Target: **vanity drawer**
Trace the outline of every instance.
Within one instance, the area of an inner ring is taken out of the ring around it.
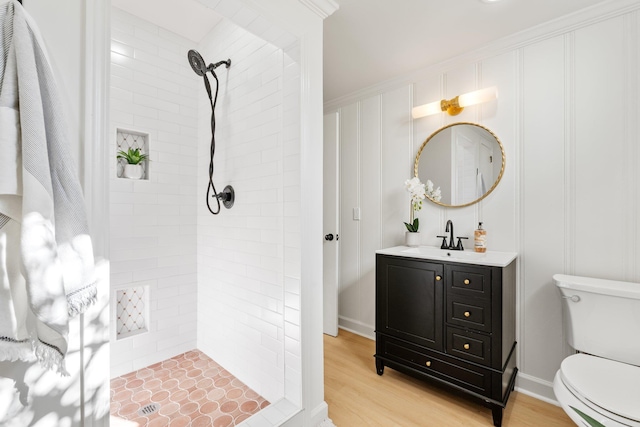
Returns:
[[[428,375],[460,386],[472,391],[485,395],[491,391],[491,376],[489,371],[469,365],[463,367],[459,361],[452,363],[446,360],[446,356],[431,352],[427,349],[418,348],[409,344],[391,339],[385,338],[383,356],[384,358],[401,364],[420,371]]]
[[[445,274],[450,278],[447,283],[447,294],[451,293],[479,298],[490,298],[491,294],[491,268],[472,266],[468,267],[464,266],[454,266],[448,265],[447,270]]]
[[[452,355],[485,365],[490,365],[491,361],[491,337],[489,336],[451,327],[446,327],[446,352]]]
[[[481,331],[490,333],[492,331],[491,318],[491,302],[484,299],[466,298],[459,296],[450,295],[447,299],[447,309],[446,313],[447,319],[447,323],[465,328],[470,328]]]

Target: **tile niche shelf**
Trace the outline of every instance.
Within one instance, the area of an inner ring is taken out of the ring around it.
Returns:
[[[116,131],[116,156],[121,150],[126,152],[129,148],[136,149],[140,149],[140,152],[149,155],[149,134],[137,131],[122,129],[118,128]],[[126,161],[122,159],[117,159],[116,172],[118,178],[128,179],[123,176],[124,167]],[[142,175],[141,180],[149,180],[149,163],[148,159],[142,162]]]
[[[140,334],[148,331],[148,298],[149,292],[147,287],[143,286],[136,286],[117,290],[116,293],[116,334],[117,339],[125,338]]]

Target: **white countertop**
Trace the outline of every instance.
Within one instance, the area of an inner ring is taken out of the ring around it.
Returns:
[[[412,258],[454,262],[467,264],[506,267],[517,257],[517,253],[511,252],[487,251],[483,253],[479,253],[469,250],[459,251],[440,249],[439,247],[421,246],[417,247],[399,246],[378,250],[375,253],[380,254]]]

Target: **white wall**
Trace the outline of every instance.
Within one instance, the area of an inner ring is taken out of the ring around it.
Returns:
[[[285,358],[288,368],[300,371],[299,348],[286,342],[299,342],[300,247],[299,228],[295,226],[299,212],[299,119],[299,72],[295,63],[279,48],[224,19],[201,43],[198,49],[208,63],[231,58],[232,66],[228,69],[221,67],[216,70],[220,83],[216,116],[217,122],[214,182],[219,193],[229,183],[236,192],[236,204],[229,210],[223,207],[216,217],[208,211],[205,201],[208,179],[210,141],[210,106],[203,84],[199,78],[199,148],[197,197],[198,208],[198,346],[268,400],[273,402],[285,396]],[[293,400],[300,404],[300,395],[296,392]]]
[[[144,20],[114,7],[112,12],[111,75],[111,119],[109,153],[110,194],[111,198],[110,230],[112,339],[111,356],[112,377],[127,373],[196,348],[196,297],[197,293],[196,254],[196,213],[197,115],[197,92],[199,80],[188,63],[186,53],[195,43]],[[149,180],[133,180],[116,177],[116,128],[149,133]],[[148,289],[148,332],[121,339],[116,339],[116,290],[142,285]]]
[[[532,30],[423,71],[375,86],[367,93],[325,103],[325,113],[340,112],[341,169],[340,282],[339,325],[372,338],[374,327],[374,250],[403,243],[404,225],[409,217],[409,201],[402,182],[413,174],[413,159],[422,142],[439,127],[452,122],[473,121],[488,127],[499,137],[506,150],[506,171],[500,184],[487,199],[469,208],[447,209],[428,202],[419,214],[424,245],[438,246],[447,219],[454,221],[456,235],[472,237],[479,220],[488,231],[488,250],[518,251],[518,317],[519,387],[525,391],[553,400],[551,383],[561,361],[569,351],[564,339],[560,300],[551,278],[555,272],[640,282],[638,213],[640,209],[637,164],[639,159],[638,58],[640,43],[637,4],[618,0]],[[411,107],[493,85],[498,87],[499,99],[483,106],[468,108],[456,118],[443,114],[411,120]],[[362,221],[351,220],[351,209],[358,206],[362,208]]]

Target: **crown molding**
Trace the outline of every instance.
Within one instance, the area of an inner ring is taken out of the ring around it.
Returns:
[[[323,19],[325,19],[332,14],[339,8],[339,4],[332,0],[299,0],[300,2],[312,11]]]
[[[488,58],[502,54],[560,35],[640,9],[640,2],[636,0],[610,0],[584,9],[503,38],[497,40],[482,47],[450,59],[378,83],[354,92],[324,102],[324,110],[325,114],[332,112],[343,106],[395,89],[401,86],[418,82],[429,76],[451,70],[463,65],[484,60]]]

